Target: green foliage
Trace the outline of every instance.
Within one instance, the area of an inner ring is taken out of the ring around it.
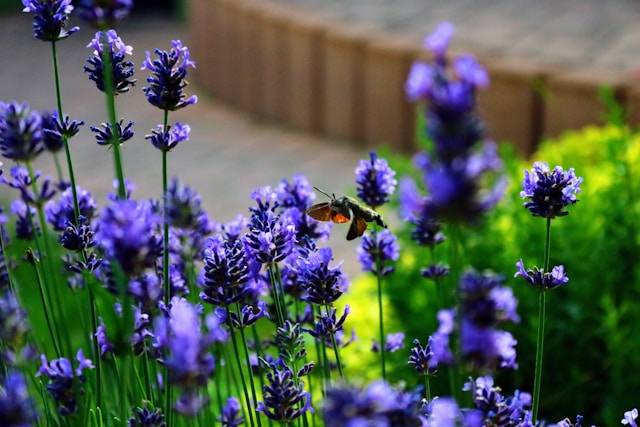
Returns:
[[[617,425],[621,413],[638,404],[637,374],[640,370],[640,336],[636,333],[640,320],[640,267],[637,262],[640,240],[638,220],[640,179],[632,165],[640,164],[640,135],[620,126],[590,127],[544,143],[531,160],[523,161],[503,148],[503,157],[510,182],[504,199],[480,226],[464,230],[464,264],[480,269],[491,269],[504,275],[518,297],[521,323],[512,330],[517,340],[519,370],[501,374],[497,380],[508,390],[515,388],[531,391],[533,382],[537,317],[537,293],[521,280],[513,278],[516,261],[522,257],[528,266],[542,265],[545,221],[531,216],[523,207],[519,194],[523,171],[536,159],[574,169],[585,180],[579,203],[572,207],[568,216],[552,221],[551,265],[564,264],[570,277],[570,285],[549,293],[542,391],[541,414],[551,422],[579,413],[585,415],[588,423]],[[429,253],[411,242],[406,229],[400,232],[403,254],[397,272],[387,280],[386,289],[396,317],[402,321],[409,341],[416,336],[422,340],[436,328],[435,313],[439,306],[433,284],[419,277],[418,268],[430,262]],[[447,261],[449,248],[446,242],[437,249],[436,258]],[[406,171],[408,162],[394,158],[397,168]],[[439,393],[448,393],[441,383]],[[445,286],[454,287],[453,278]]]

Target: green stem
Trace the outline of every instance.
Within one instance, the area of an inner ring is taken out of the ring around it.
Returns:
[[[381,276],[382,267],[380,258],[380,254],[376,250],[376,260],[375,258],[376,266],[377,292],[379,321],[379,335],[380,345],[381,365],[382,377],[386,382],[386,353],[385,346],[384,323],[383,305],[382,288],[382,274]],[[376,232],[377,234],[377,227]]]
[[[269,264],[268,271],[272,289],[272,298],[276,309],[277,323],[278,328],[284,324],[284,317],[281,306],[277,283],[276,276],[274,269],[275,268],[273,264]]]
[[[427,402],[431,402],[431,395],[430,382],[429,375],[424,375],[425,391],[425,397],[426,395]]]
[[[532,412],[534,422],[538,419],[538,415],[540,403],[540,398],[542,375],[543,356],[544,344],[544,335],[546,311],[546,289],[541,285],[539,292],[539,321],[537,335],[536,358],[535,366],[534,389]],[[551,218],[547,218],[546,227],[545,247],[544,256],[543,275],[549,272],[551,235]]]
[[[101,378],[101,358],[99,344],[96,336],[98,324],[97,320],[96,309],[95,296],[92,287],[92,283],[88,283],[90,303],[91,318],[92,322],[93,331],[92,342],[94,347],[94,351],[96,364],[96,389],[98,406],[102,407]]]
[[[70,148],[69,147],[67,135],[62,134],[69,176],[71,182],[71,186],[74,205],[74,212],[75,220],[77,221],[80,215],[75,176]],[[55,85],[56,93],[57,105],[59,120],[63,123],[64,117],[62,103],[61,88],[57,58],[56,41],[51,41]],[[55,154],[54,157],[60,181],[62,176],[61,170],[57,156]]]
[[[233,348],[240,377],[246,404],[247,406],[247,411],[251,427],[254,426],[253,413],[254,409],[249,394],[247,386],[246,381],[242,367],[240,353],[234,329],[230,321],[229,323]],[[229,312],[228,308],[226,312]]]
[[[37,242],[37,236],[35,238],[40,257],[43,262],[47,274],[42,278],[46,288],[46,294],[49,298],[50,304],[53,297],[53,306],[49,306],[51,315],[54,322],[59,321],[63,321],[63,314],[57,312],[56,308],[61,309],[63,307],[59,293],[60,285],[58,280],[61,275],[57,274],[54,253],[50,244],[47,224],[42,203],[36,201],[35,205],[44,245],[44,256],[41,248]],[[25,164],[32,182],[31,186],[34,193],[38,198],[39,190],[31,162],[27,161]],[[72,352],[69,334],[65,334],[65,339],[66,349],[69,354]]]
[[[244,350],[246,366],[248,371],[249,381],[250,384],[254,408],[257,406],[257,396],[253,374],[251,367],[250,359],[244,331],[242,325],[239,329],[243,345],[243,350]],[[258,427],[262,427],[260,414],[256,412],[256,419]],[[237,307],[237,313],[239,320],[241,315],[239,304],[238,303]]]
[[[335,337],[335,333],[332,332],[330,335],[332,345],[334,352],[335,357],[338,370],[340,376],[343,381],[345,380],[345,377],[341,361],[339,349],[336,338]],[[329,317],[329,311],[328,307],[325,307],[327,317],[328,315]]]
[[[108,117],[112,138],[111,142],[113,154],[115,172],[118,183],[118,196],[121,200],[126,198],[126,190],[120,150],[120,142],[116,132],[117,117],[116,116],[115,97],[112,60],[111,51],[107,38],[107,34],[103,30],[102,37],[102,55],[103,65],[104,87]]]
[[[43,308],[43,311],[45,318],[52,342],[58,358],[62,356],[62,352],[58,343],[56,337],[50,316],[48,305],[45,294],[41,273],[38,267],[38,262],[35,258],[34,254],[33,265],[37,283]]]

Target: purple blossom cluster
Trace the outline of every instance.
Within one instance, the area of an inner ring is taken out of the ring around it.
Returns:
[[[322,415],[326,425],[338,427],[367,426],[367,425],[385,427],[408,427],[425,425],[426,420],[422,412],[419,394],[403,392],[382,381],[376,381],[363,389],[350,385],[328,388],[322,408]]]
[[[148,70],[151,74],[147,79],[148,86],[143,88],[145,94],[149,103],[162,110],[169,111],[174,111],[196,103],[197,101],[197,96],[193,95],[187,98],[184,93],[184,89],[188,84],[186,78],[188,68],[195,68],[195,63],[191,58],[189,50],[180,40],[172,40],[172,48],[168,51],[157,49],[155,51],[157,58],[152,60],[150,52],[146,52],[146,57],[141,70]]]
[[[377,153],[371,151],[369,160],[361,160],[355,171],[356,177],[356,186],[358,197],[368,205],[373,208],[377,208],[388,202],[396,187],[395,171],[390,168],[386,160],[378,157]]]
[[[103,30],[114,26],[118,23],[126,18],[130,13],[133,7],[133,0],[79,0],[78,5],[78,10],[80,17],[95,27]]]
[[[71,0],[22,0],[24,7],[23,12],[29,13],[33,15],[33,29],[34,37],[45,42],[55,42],[66,38],[79,30],[79,27],[66,28],[70,15],[74,8]]]
[[[566,207],[577,203],[577,194],[581,191],[580,186],[584,178],[577,177],[573,168],[566,171],[558,165],[552,171],[547,164],[542,162],[535,162],[531,171],[525,171],[525,173],[520,196],[527,201],[523,204],[534,216],[538,216],[546,218],[554,218],[567,215]]]
[[[37,376],[46,377],[48,381],[46,385],[47,390],[58,405],[58,412],[62,415],[69,415],[75,413],[78,408],[78,401],[80,396],[83,392],[83,386],[86,380],[84,374],[85,369],[94,369],[93,362],[85,357],[82,350],[78,350],[76,357],[76,365],[75,370],[72,363],[69,359],[63,357],[48,361],[45,355],[41,355],[41,366],[38,371]]]
[[[134,78],[135,68],[133,62],[126,58],[133,54],[133,48],[125,44],[122,39],[118,36],[115,30],[110,30],[106,32],[97,32],[92,40],[86,47],[94,49],[92,53],[87,60],[83,70],[88,74],[89,79],[94,82],[97,88],[101,91],[105,92],[105,68],[104,57],[107,56],[111,67],[113,93],[116,95],[128,92],[137,82]]]
[[[176,410],[184,414],[195,415],[207,402],[208,398],[201,394],[201,390],[207,383],[210,377],[214,374],[215,366],[215,360],[209,351],[209,347],[215,342],[215,338],[218,333],[216,329],[222,327],[218,323],[210,321],[206,325],[214,325],[215,329],[203,334],[201,321],[199,312],[200,308],[191,304],[184,299],[177,298],[171,299],[171,305],[167,317],[161,316],[156,318],[154,328],[154,347],[164,353],[162,359],[169,372],[169,380],[174,384],[181,386],[183,391],[176,404]]]
[[[401,201],[406,212],[411,212],[417,222],[436,219],[461,220],[467,222],[474,222],[499,201],[505,188],[505,181],[499,178],[490,189],[482,186],[491,172],[499,172],[502,166],[494,143],[485,142],[485,130],[475,111],[476,90],[488,86],[489,80],[486,70],[470,55],[460,55],[450,65],[447,56],[448,45],[453,34],[453,26],[443,22],[425,41],[425,46],[435,58],[431,64],[419,60],[413,65],[405,86],[408,98],[412,101],[427,101],[426,113],[427,135],[433,143],[433,154],[422,153],[416,157],[416,165],[422,173],[428,196],[421,196],[415,184],[402,183]]]
[[[482,368],[517,368],[515,346],[517,342],[509,332],[499,329],[498,326],[506,322],[516,322],[520,320],[516,311],[517,302],[510,288],[503,286],[503,278],[490,273],[480,273],[473,271],[468,271],[462,277],[459,289],[461,305],[460,310],[460,324],[461,350],[462,356],[471,362],[474,366]]]

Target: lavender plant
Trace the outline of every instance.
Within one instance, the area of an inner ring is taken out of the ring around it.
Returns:
[[[442,228],[453,223],[474,224],[499,200],[504,184],[487,176],[500,170],[500,161],[475,112],[475,91],[489,83],[486,71],[470,56],[461,56],[450,64],[446,52],[454,28],[444,23],[425,42],[435,57],[433,63],[416,63],[406,84],[409,97],[426,101],[427,131],[433,141],[433,151],[416,158],[428,195],[421,194],[416,183],[404,179],[399,186],[402,215],[412,226],[412,239],[431,253],[420,275],[435,282],[440,299],[435,313],[439,326],[418,338],[384,330],[383,281],[393,273],[402,250],[392,230],[378,228],[385,224],[379,209],[390,202],[398,183],[387,161],[374,153],[356,166],[355,193],[375,216],[375,229],[363,235],[356,254],[363,271],[376,275],[378,338],[372,349],[380,354],[381,379],[362,385],[358,363],[346,351],[355,339],[347,333],[353,318],[363,315],[366,302],[343,304],[349,289],[348,279],[325,243],[331,229],[307,214],[316,197],[310,182],[301,174],[253,192],[248,214],[225,224],[209,219],[197,191],[168,176],[168,152],[189,139],[189,125],[169,122],[169,113],[197,103],[197,97],[185,95],[187,72],[195,66],[188,48],[176,40],[168,51],[148,52],[142,68],[150,73],[142,90],[149,103],[162,111],[163,121],[144,138],[162,153],[162,191],[158,199],[136,200],[123,172],[120,145],[135,137],[131,121],[117,120],[115,97],[135,90],[134,65],[128,58],[133,50],[112,29],[131,11],[131,0],[81,0],[77,6],[81,16],[98,28],[85,71],[106,98],[108,122],[91,127],[98,144],[112,147],[117,191],[102,206],[75,181],[69,141],[83,123],[63,115],[55,44],[75,33],[78,27],[66,28],[73,8],[69,0],[24,0],[25,11],[34,15],[34,36],[52,45],[57,112],[40,113],[19,102],[0,103],[0,155],[17,164],[2,176],[2,182],[18,194],[11,204],[14,240],[5,229],[7,218],[0,214],[0,425],[111,426],[263,426],[365,426],[398,427],[500,426],[523,427],[545,425],[539,417],[546,291],[566,285],[569,280],[561,264],[550,269],[550,220],[567,214],[567,206],[575,204],[582,180],[572,172],[538,163],[525,176],[522,194],[528,211],[547,220],[544,266],[529,268],[520,260],[515,274],[539,290],[540,312],[533,396],[524,391],[503,392],[493,375],[518,368],[515,339],[506,327],[519,320],[516,297],[500,275],[447,265],[437,260],[435,248],[446,240]],[[404,354],[416,377],[394,378],[387,371],[388,354]],[[53,155],[58,179],[49,179],[31,167],[35,158]],[[14,259],[18,250],[25,250],[24,262],[33,272],[32,281],[17,280]],[[449,396],[433,391],[431,382],[447,366],[450,382]],[[636,408],[625,413],[621,423],[635,427],[638,413]],[[55,157],[64,147],[70,184]],[[340,214],[358,224],[353,202]],[[557,422],[559,426],[582,426],[582,416]],[[38,291],[37,303],[24,298],[31,287]],[[78,316],[72,323],[65,314],[73,305]],[[459,381],[463,372],[469,379],[463,386]],[[43,316],[45,327],[32,320]],[[448,280],[450,294],[442,290]],[[405,349],[406,337],[414,343]]]

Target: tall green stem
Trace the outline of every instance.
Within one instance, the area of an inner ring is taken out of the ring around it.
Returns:
[[[253,416],[254,409],[248,390],[244,373],[242,367],[242,365],[239,348],[236,337],[235,333],[234,328],[230,322],[229,322],[233,348],[240,377],[246,404],[247,406],[247,411],[251,427],[255,425],[254,423]],[[228,308],[226,312],[229,312]]]
[[[43,280],[46,286],[46,292],[50,302],[53,294],[53,304],[55,307],[50,306],[50,312],[53,317],[54,321],[63,319],[63,314],[55,310],[57,309],[62,310],[63,306],[59,292],[60,286],[58,280],[60,276],[56,270],[56,265],[54,253],[49,240],[49,235],[42,202],[38,201],[35,204],[38,220],[41,230],[44,247],[44,257],[40,246],[37,247],[43,260],[47,275],[43,276]],[[34,171],[30,161],[25,164],[32,182],[31,186],[34,193],[38,198],[39,190]],[[64,335],[67,353],[71,354],[71,344],[69,334]]]
[[[63,133],[62,135],[67,163],[68,171],[70,180],[74,205],[74,212],[75,220],[77,221],[80,215],[75,176],[73,166],[71,152],[69,147],[67,135]],[[64,117],[62,103],[61,88],[57,58],[56,41],[51,42],[55,86],[57,103],[58,118],[61,123],[64,121]],[[54,156],[58,173],[61,177],[61,173],[57,156]]]
[[[94,348],[94,358],[96,362],[96,384],[97,402],[99,407],[103,406],[102,405],[101,380],[101,356],[97,336],[96,336],[98,324],[97,320],[95,296],[92,287],[93,283],[88,283],[90,304],[91,318],[92,321],[93,335],[91,340],[93,344]]]
[[[126,190],[120,150],[120,142],[116,132],[117,120],[116,114],[112,59],[111,50],[105,30],[102,35],[102,49],[103,71],[105,95],[108,116],[111,133],[111,142],[113,154],[115,172],[118,183],[118,196],[121,200],[126,198]]]
[[[254,408],[257,404],[257,396],[253,374],[251,367],[250,359],[245,337],[244,330],[241,326],[239,329],[243,345],[243,350],[244,350],[246,366],[248,373],[249,380],[253,402]],[[259,414],[256,414],[256,419],[258,427],[262,426],[261,422],[261,418]],[[240,319],[240,311],[238,306],[238,316]]]
[[[377,249],[375,258],[376,268],[377,292],[379,323],[379,335],[380,345],[381,365],[382,377],[386,382],[386,353],[385,346],[384,323],[382,288],[382,265],[379,252]],[[375,233],[378,233],[377,227]],[[377,238],[375,234],[373,238]]]
[[[49,309],[47,301],[45,294],[42,276],[38,267],[39,262],[34,255],[32,261],[40,296],[43,308],[43,311],[47,325],[54,348],[57,357],[61,357],[62,353],[55,334],[52,322],[50,316]]]
[[[425,397],[426,395],[427,402],[431,402],[431,395],[430,382],[429,375],[424,375],[425,393]]]
[[[341,378],[341,380],[345,380],[345,377],[342,364],[341,361],[339,349],[336,338],[335,337],[335,333],[331,332],[330,337],[336,360],[336,362],[339,374]],[[328,307],[325,307],[327,317],[328,315],[329,317],[329,311]]]
[[[276,310],[277,322],[278,328],[284,324],[284,320],[283,307],[281,307],[281,304],[278,290],[278,286],[275,272],[275,268],[273,264],[268,265],[268,271],[272,289],[272,297],[274,305]]]
[[[168,304],[170,300],[170,290],[169,257],[169,229],[168,206],[168,178],[167,155],[167,151],[162,149],[162,185],[163,191],[162,195],[163,199],[163,271],[164,293],[165,304]],[[164,110],[163,130],[166,131],[168,124],[168,110]]]
[[[536,358],[535,366],[534,389],[532,412],[534,422],[538,419],[538,415],[540,403],[540,398],[542,375],[543,356],[544,344],[544,334],[546,311],[546,290],[542,285],[539,290],[539,321],[537,335]],[[549,272],[551,235],[551,218],[547,218],[546,227],[545,247],[544,256],[543,275]]]

